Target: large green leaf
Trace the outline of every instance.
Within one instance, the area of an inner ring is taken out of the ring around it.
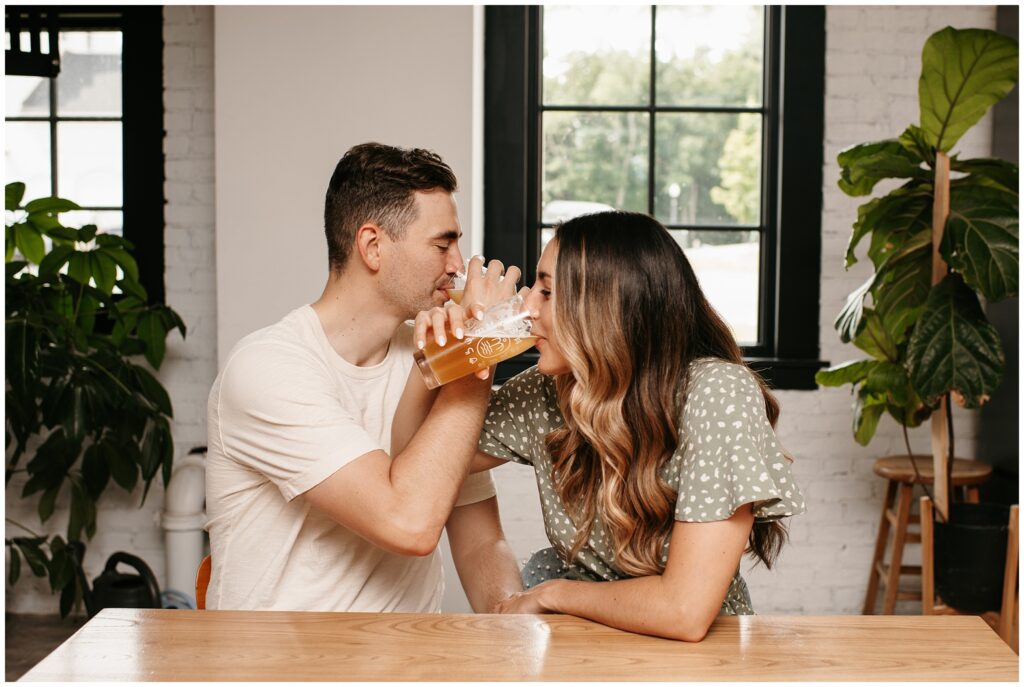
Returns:
[[[864,308],[864,314],[863,325],[860,331],[853,340],[854,345],[879,360],[887,360],[892,361],[898,359],[897,344],[891,332],[887,330],[879,314],[874,309]]]
[[[44,275],[58,272],[63,265],[67,262],[75,251],[71,246],[56,246],[48,253],[39,264],[39,274]]]
[[[30,202],[25,206],[25,210],[30,214],[40,212],[57,213],[81,209],[78,205],[72,201],[57,197],[46,197],[37,199]]]
[[[103,292],[108,294],[112,292],[116,279],[117,266],[112,257],[98,250],[93,250],[88,253],[90,264],[90,270],[98,288]]]
[[[846,262],[847,269],[858,261],[853,251],[865,235],[872,233],[872,247],[869,252],[877,268],[890,252],[896,249],[896,240],[901,245],[906,241],[906,237],[913,236],[921,230],[921,218],[928,213],[932,202],[932,188],[930,184],[912,182],[890,192],[885,196],[871,200],[858,208],[858,217],[853,226],[853,232],[847,247]],[[877,231],[885,234],[886,239],[876,246],[873,233]]]
[[[978,183],[991,182],[984,184],[1004,189],[1017,197],[1019,188],[1019,174],[1017,165],[997,158],[984,158],[961,160],[955,158],[951,159],[951,170],[971,175],[969,180],[960,180]]]
[[[905,332],[917,319],[931,289],[931,246],[930,237],[927,243],[916,248],[912,251],[889,260],[879,272],[871,291],[875,305],[875,309],[881,317],[884,328],[889,332],[897,345],[903,341]]]
[[[855,384],[863,381],[868,375],[872,368],[880,364],[878,360],[859,360],[857,361],[850,361],[819,371],[815,375],[815,380],[818,385],[832,387],[848,384]]]
[[[145,312],[138,319],[137,334],[146,344],[145,356],[147,360],[154,369],[159,369],[165,354],[166,346],[166,337],[167,331],[159,314],[154,312]]]
[[[935,153],[934,149],[928,142],[928,138],[924,131],[919,127],[915,125],[910,125],[898,139],[901,145],[914,155],[926,162],[928,165],[934,167],[935,159]]]
[[[25,223],[13,225],[12,229],[14,233],[14,241],[17,248],[28,261],[34,264],[39,264],[42,260],[45,254],[45,248],[42,236],[38,230],[34,227]]]
[[[962,274],[966,283],[983,294],[990,301],[997,301],[1016,296],[1018,292],[1019,246],[1019,208],[1013,201],[1016,197],[995,189],[983,187],[972,187],[951,195],[950,208],[942,249],[943,256],[951,267]]]
[[[906,370],[901,364],[885,361],[881,361],[870,369],[864,383],[864,388],[867,393],[887,396],[887,400],[895,405],[902,406],[908,402],[908,394],[909,378]]]
[[[5,209],[9,211],[13,211],[18,209],[23,198],[26,186],[21,182],[13,182],[5,185]]]
[[[856,145],[847,148],[840,152],[837,158],[841,171],[839,186],[848,196],[862,196],[870,193],[878,181],[890,178],[917,178],[926,179],[930,176],[927,170],[921,166],[921,159],[913,152],[904,147],[898,140],[892,139],[882,141]]]
[[[169,417],[173,416],[173,411],[170,398],[166,391],[159,381],[144,368],[138,365],[133,365],[132,369],[143,396],[147,399],[161,412]]]
[[[853,430],[856,441],[862,445],[867,445],[875,433],[880,418],[885,409],[885,395],[871,394],[862,387],[858,393],[854,408]]]
[[[834,322],[834,326],[839,333],[842,341],[848,343],[854,340],[862,328],[864,305],[864,299],[873,285],[877,274],[873,274],[865,282],[848,296],[845,304]]]
[[[919,82],[919,97],[921,116],[921,127],[927,136],[928,142],[938,150],[949,151],[967,130],[980,120],[990,107],[1010,93],[1018,79],[1018,48],[1015,40],[990,30],[978,29],[959,30],[948,27],[931,36],[925,44],[922,54],[922,70]]]
[[[872,229],[871,243],[868,254],[877,270],[887,261],[916,250],[931,243],[931,231],[932,200],[930,196],[914,196],[905,198],[904,202],[890,208],[890,211],[879,217]]]
[[[112,478],[119,486],[129,492],[133,490],[138,478],[138,461],[139,451],[138,446],[130,442],[119,445],[114,445],[103,441],[101,450],[106,461]]]
[[[929,405],[934,406],[940,397],[951,391],[958,391],[963,397],[967,407],[976,408],[983,404],[1000,384],[1004,363],[1004,357],[998,333],[985,317],[976,295],[956,273],[951,273],[931,291],[908,346],[907,358],[913,386],[919,396]]]

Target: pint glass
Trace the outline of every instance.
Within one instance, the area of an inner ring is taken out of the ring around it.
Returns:
[[[521,296],[518,295],[495,304],[485,311],[481,320],[472,320],[465,325],[465,337],[461,340],[455,338],[450,332],[446,334],[446,346],[439,346],[431,336],[424,349],[414,352],[414,359],[428,389],[433,389],[452,381],[484,369],[515,356],[533,346],[536,339],[531,334],[531,322]]]

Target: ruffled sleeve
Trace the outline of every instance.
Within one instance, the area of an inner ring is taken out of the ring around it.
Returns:
[[[804,498],[793,478],[789,460],[785,456],[766,415],[761,390],[751,371],[744,366],[722,361],[700,361],[692,370],[681,420],[680,445],[670,462],[670,482],[679,481],[675,520],[689,522],[707,522],[727,519],[742,505],[752,502],[755,520],[772,520],[805,512]]]
[[[542,454],[544,437],[550,429],[551,411],[548,407],[545,378],[533,367],[508,380],[502,387],[492,394],[478,444],[478,450],[500,459],[531,465],[535,463],[535,457]]]

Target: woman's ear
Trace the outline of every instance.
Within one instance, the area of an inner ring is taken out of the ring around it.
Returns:
[[[361,260],[371,272],[377,272],[381,265],[381,245],[384,231],[377,225],[372,223],[367,223],[358,228],[356,235],[355,246]]]

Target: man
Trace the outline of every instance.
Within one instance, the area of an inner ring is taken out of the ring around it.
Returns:
[[[341,158],[328,185],[325,212],[330,277],[319,300],[242,339],[229,354],[209,396],[207,496],[212,562],[207,608],[422,612],[439,612],[443,583],[437,541],[446,526],[455,563],[473,609],[482,613],[522,587],[517,567],[501,529],[493,485],[486,472],[466,479],[489,395],[489,381],[471,376],[430,392],[413,366],[411,328],[403,323],[420,312],[443,305],[454,274],[463,267],[455,202],[456,179],[450,168],[434,153],[369,143],[354,147]],[[520,273],[493,260],[483,278],[476,258],[463,302],[486,304],[510,292]]]

